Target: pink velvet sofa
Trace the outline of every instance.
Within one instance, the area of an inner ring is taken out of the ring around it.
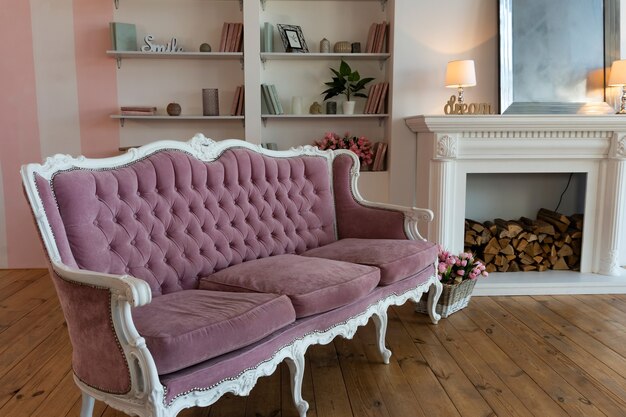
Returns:
[[[51,273],[66,319],[73,350],[73,378],[83,394],[82,417],[91,416],[95,398],[134,416],[174,416],[186,407],[211,405],[227,392],[247,396],[259,377],[271,374],[284,359],[291,372],[293,399],[301,417],[309,408],[300,393],[307,346],[329,343],[338,335],[349,338],[372,317],[377,327],[379,351],[387,364],[391,353],[384,344],[388,306],[417,300],[429,289],[430,318],[435,324],[439,318],[434,309],[442,288],[435,274],[436,247],[419,236],[417,223],[433,219],[431,211],[365,202],[357,192],[358,158],[348,151],[321,151],[310,146],[278,153],[238,140],[214,142],[199,135],[188,142],[162,141],[131,150],[119,157],[100,159],[56,155],[43,164],[28,164],[21,169],[25,188],[49,259]]]

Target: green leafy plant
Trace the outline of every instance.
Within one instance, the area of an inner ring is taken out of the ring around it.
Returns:
[[[330,87],[321,93],[325,94],[324,101],[336,96],[345,95],[347,100],[350,101],[352,97],[368,97],[365,93],[359,92],[365,89],[366,84],[374,80],[372,77],[361,78],[361,77],[358,71],[352,71],[351,67],[342,59],[340,66],[338,71],[332,68],[330,68],[334,75],[331,82],[326,82],[325,85]]]

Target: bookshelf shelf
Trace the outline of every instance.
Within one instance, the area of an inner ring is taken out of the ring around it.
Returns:
[[[386,113],[384,114],[355,114],[351,115],[341,114],[281,114],[277,115],[271,114],[262,114],[261,117],[265,127],[268,119],[273,119],[284,120],[289,119],[293,120],[300,119],[378,119],[380,126],[390,115]]]
[[[116,59],[118,68],[121,68],[122,59],[182,59],[205,60],[238,60],[241,62],[243,70],[243,52],[152,52],[130,51],[116,51],[110,50],[105,53],[111,57]]]
[[[337,59],[352,60],[377,60],[383,62],[387,61],[391,57],[391,53],[349,53],[345,54],[337,53],[295,53],[273,52],[263,52],[261,55],[261,61],[264,63],[269,60],[333,60]]]
[[[387,4],[388,0],[360,0],[363,1],[368,1],[377,2],[381,4],[381,8],[383,12],[384,11]],[[264,9],[265,11],[266,4],[271,2],[272,1],[279,1],[277,0],[259,0],[263,11]],[[318,0],[298,0],[301,1],[320,1]],[[355,1],[353,0],[334,0],[337,1]]]
[[[220,116],[212,116],[194,115],[180,116],[158,115],[145,116],[137,115],[131,115],[113,114],[109,116],[113,119],[120,119],[120,126],[124,126],[125,119],[134,120],[149,120],[172,121],[221,121],[244,120],[244,116],[232,116],[228,115]]]

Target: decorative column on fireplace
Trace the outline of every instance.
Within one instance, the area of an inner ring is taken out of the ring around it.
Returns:
[[[454,251],[463,251],[467,173],[585,173],[586,177],[581,272],[592,272],[607,275],[620,275],[619,258],[626,240],[620,238],[626,211],[626,117],[617,115],[505,115],[467,116],[417,116],[405,119],[407,124],[417,137],[417,196],[426,195],[427,201],[417,201],[418,206],[428,207],[434,211],[435,219],[429,230],[429,238]]]

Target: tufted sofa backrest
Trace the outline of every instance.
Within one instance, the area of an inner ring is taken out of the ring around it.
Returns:
[[[334,206],[327,158],[317,156],[301,156],[289,158],[274,158],[243,148],[232,148],[223,152],[215,161],[203,162],[181,150],[162,150],[123,167],[102,170],[78,169],[57,172],[50,181],[37,177],[36,182],[62,260],[66,264],[100,272],[131,275],[148,281],[154,296],[197,287],[198,279],[220,269],[249,260],[287,253],[297,253],[329,243],[336,239]]]

